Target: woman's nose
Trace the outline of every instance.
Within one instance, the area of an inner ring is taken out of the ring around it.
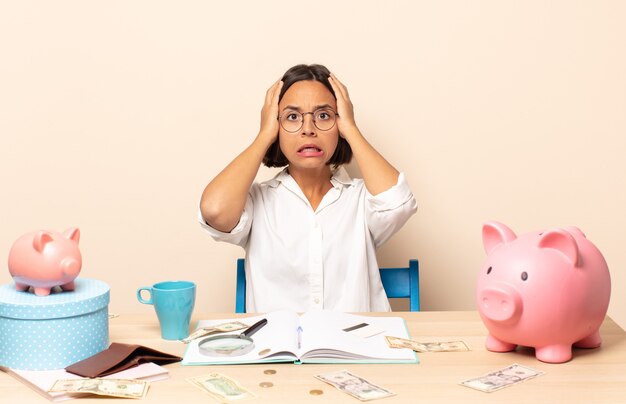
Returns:
[[[314,123],[312,113],[311,115],[307,114],[306,113],[303,117],[303,123],[302,128],[301,130],[303,135],[314,135],[316,134],[315,129],[316,129]]]

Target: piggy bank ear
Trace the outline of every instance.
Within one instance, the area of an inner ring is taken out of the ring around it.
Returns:
[[[571,226],[563,228],[572,235],[578,235],[583,237],[586,238],[586,236],[578,227],[572,226]]]
[[[504,224],[495,221],[485,222],[483,226],[482,234],[484,249],[488,255],[495,247],[512,241],[517,238],[514,232]]]
[[[80,233],[79,229],[74,227],[75,228],[70,228],[63,232],[63,234],[67,239],[75,241],[78,244],[80,237]]]
[[[54,241],[50,233],[43,231],[38,231],[35,235],[33,239],[33,246],[36,251],[41,253],[44,249],[47,243]]]
[[[570,233],[561,229],[552,229],[554,230],[547,231],[542,234],[538,246],[540,248],[550,248],[558,251],[563,254],[566,259],[574,266],[579,266],[579,250],[576,241]]]

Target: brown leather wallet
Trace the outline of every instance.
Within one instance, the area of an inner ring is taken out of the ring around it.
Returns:
[[[92,378],[105,376],[148,362],[152,362],[160,365],[182,361],[181,357],[161,352],[144,346],[116,343],[111,343],[109,348],[99,353],[65,368],[66,371],[80,376]]]

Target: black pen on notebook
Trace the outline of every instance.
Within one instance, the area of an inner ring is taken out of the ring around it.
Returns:
[[[302,335],[303,330],[301,326],[298,326],[297,331],[297,339],[298,349],[301,349],[301,345]]]

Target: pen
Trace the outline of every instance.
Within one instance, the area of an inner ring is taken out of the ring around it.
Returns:
[[[303,330],[301,326],[298,326],[297,331],[297,337],[298,349],[301,349],[301,344],[302,334]]]

